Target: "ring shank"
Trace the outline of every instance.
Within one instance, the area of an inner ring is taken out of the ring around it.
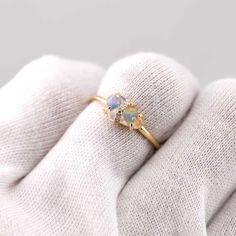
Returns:
[[[137,130],[147,139],[147,140],[153,144],[156,149],[159,149],[161,145],[160,145],[159,141],[155,138],[154,137],[143,125],[142,127]],[[106,105],[106,99],[100,96],[93,96],[91,99],[91,101],[97,101],[103,104],[104,105]]]
[[[152,134],[143,126],[139,129],[138,129],[140,133],[154,145],[156,149],[159,149],[160,148],[160,144],[156,138],[154,138]]]
[[[100,102],[104,105],[106,105],[106,99],[100,96],[93,96],[91,99],[91,101],[96,101]]]

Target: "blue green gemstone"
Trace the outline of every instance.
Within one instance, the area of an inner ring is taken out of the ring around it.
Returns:
[[[138,112],[136,108],[134,107],[129,107],[129,108],[124,110],[123,115],[124,120],[128,123],[126,124],[130,124],[135,122],[138,116]]]

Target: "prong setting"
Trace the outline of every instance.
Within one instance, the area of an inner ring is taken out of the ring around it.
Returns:
[[[104,108],[104,113],[107,114],[108,114],[108,113],[111,109],[111,107],[108,107]]]
[[[131,132],[134,128],[133,127],[133,123],[130,123],[129,125],[129,129]]]
[[[130,130],[137,129],[141,128],[143,123],[143,117],[141,113],[138,113],[138,111],[135,104],[126,100],[120,93],[115,93],[117,94],[112,95],[107,98],[107,108],[105,109],[106,115],[107,113],[110,119],[110,120],[117,124],[117,123],[129,127]]]

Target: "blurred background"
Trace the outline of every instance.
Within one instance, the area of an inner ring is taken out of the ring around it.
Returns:
[[[44,54],[55,54],[72,59],[92,61],[101,65],[107,67],[116,60],[129,54],[141,51],[152,51],[168,55],[185,64],[196,76],[202,84],[206,84],[213,80],[224,77],[236,76],[236,1],[222,0],[116,0],[24,0],[17,1],[12,0],[0,0],[0,86],[10,80],[24,64]]]

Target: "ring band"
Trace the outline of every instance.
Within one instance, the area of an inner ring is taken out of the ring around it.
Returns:
[[[143,115],[137,111],[136,105],[132,103],[126,101],[126,100],[120,93],[116,93],[116,94],[111,95],[106,99],[100,96],[96,96],[92,97],[91,101],[97,101],[101,103],[105,106],[105,113],[108,115],[109,119],[115,123],[124,125],[125,126],[129,127],[130,130],[137,130],[147,139],[153,144],[156,149],[160,149],[160,144],[158,140],[143,126]]]

